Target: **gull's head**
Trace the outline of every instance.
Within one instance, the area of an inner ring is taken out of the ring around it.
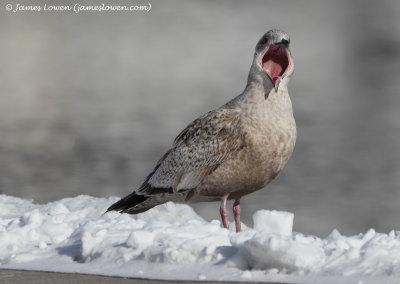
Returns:
[[[290,42],[289,36],[283,31],[276,29],[272,29],[265,33],[258,42],[255,49],[255,58],[258,69],[265,73],[272,83],[276,91],[277,91],[282,80],[290,77],[294,70],[294,65],[289,48]]]

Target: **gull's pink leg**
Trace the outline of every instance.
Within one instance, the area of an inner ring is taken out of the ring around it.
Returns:
[[[226,203],[228,195],[227,195],[223,197],[222,196],[220,208],[220,213],[222,221],[224,228],[229,228],[228,211],[226,208]]]
[[[236,199],[233,205],[234,221],[235,219],[236,232],[241,232],[241,227],[240,216],[241,212],[240,203],[240,198],[238,199]]]

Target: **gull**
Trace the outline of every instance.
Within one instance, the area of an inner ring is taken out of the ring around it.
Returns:
[[[140,187],[108,208],[107,212],[114,210],[124,213],[135,214],[143,212],[157,205],[170,201],[184,203],[211,201],[221,201],[220,214],[224,228],[229,228],[228,213],[226,206],[227,200],[234,200],[233,209],[236,231],[241,232],[240,212],[241,214],[240,201],[241,197],[263,188],[276,178],[287,163],[293,151],[296,139],[296,127],[287,85],[294,70],[294,65],[289,47],[290,43],[289,36],[281,30],[273,29],[265,33],[257,43],[246,86],[243,92],[222,106],[201,116],[188,125],[175,139],[172,146],[162,157]]]

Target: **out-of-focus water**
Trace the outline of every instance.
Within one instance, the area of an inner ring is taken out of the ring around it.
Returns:
[[[289,87],[298,127],[298,140],[294,155],[282,175],[267,188],[242,199],[244,222],[250,224],[253,211],[263,208],[293,211],[295,215],[295,230],[326,236],[334,227],[346,234],[358,233],[372,227],[384,232],[400,227],[400,43],[400,2],[394,0],[378,1],[151,1],[152,9],[147,13],[117,12],[89,12],[76,14],[72,12],[8,12],[1,6],[0,17],[0,193],[33,199],[38,202],[46,202],[65,197],[85,194],[104,197],[112,195],[123,196],[138,186],[172,142],[181,129],[198,116],[221,105],[241,92],[245,85],[255,45],[261,35],[270,28],[281,28],[289,33],[296,70]],[[206,219],[219,218],[217,203],[195,205],[195,209]],[[131,2],[121,0],[117,3],[121,5]],[[80,4],[99,3],[93,0]]]

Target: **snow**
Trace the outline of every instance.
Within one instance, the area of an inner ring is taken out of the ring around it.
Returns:
[[[367,233],[349,237],[341,235],[336,229],[324,239],[292,232],[294,215],[288,212],[260,210],[253,215],[254,229],[244,226],[243,232],[238,233],[222,228],[217,220],[206,222],[187,205],[167,203],[135,216],[114,212],[104,213],[107,207],[119,198],[113,197],[108,199],[85,196],[64,199],[42,205],[35,204],[31,201],[0,194],[0,269],[21,269],[160,279],[189,280],[252,281],[257,282],[264,281],[294,283],[397,283],[400,278],[400,232],[378,233],[371,229]]]
[[[289,212],[261,210],[260,210],[253,214],[254,230],[257,231],[262,232],[266,234],[276,234],[284,236],[291,236],[293,226],[294,214]]]

